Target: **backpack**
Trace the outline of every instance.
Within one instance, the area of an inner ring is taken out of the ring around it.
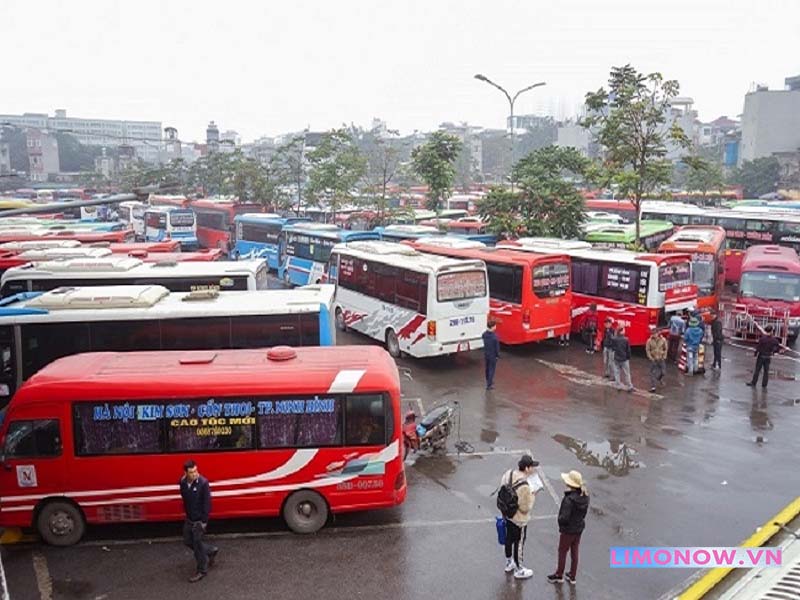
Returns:
[[[517,490],[520,486],[528,484],[527,479],[523,479],[513,484],[512,485],[513,472],[513,468],[509,475],[508,483],[501,485],[497,494],[497,507],[505,519],[511,519],[517,513],[519,506],[519,502]]]

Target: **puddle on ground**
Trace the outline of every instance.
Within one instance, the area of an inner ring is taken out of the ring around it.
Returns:
[[[575,455],[585,465],[603,468],[609,475],[620,476],[627,475],[633,469],[643,467],[643,464],[635,459],[637,452],[634,448],[618,440],[608,440],[600,442],[592,443],[561,434],[554,434],[553,439]]]

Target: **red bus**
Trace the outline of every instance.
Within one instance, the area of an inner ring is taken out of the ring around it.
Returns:
[[[488,233],[488,225],[481,220],[471,217],[450,221],[447,225],[447,230],[452,233],[463,234],[483,234]]]
[[[566,334],[570,331],[571,317],[572,291],[570,285],[570,260],[568,255],[524,253],[485,247],[482,243],[448,238],[405,242],[421,252],[461,259],[485,261],[489,283],[490,307],[489,316],[497,322],[497,335],[502,343],[512,345],[536,342]]]
[[[88,244],[101,242],[116,243],[132,242],[134,238],[134,231],[130,228],[114,231],[101,231],[77,229],[71,230],[16,229],[0,230],[0,244],[12,242],[62,240],[72,240]]]
[[[49,544],[65,546],[79,542],[88,524],[182,520],[184,512],[177,485],[184,461],[194,458],[211,484],[213,499],[212,519],[281,515],[294,532],[313,533],[326,524],[329,514],[397,506],[404,501],[407,492],[401,444],[400,386],[396,364],[383,349],[368,346],[313,348],[277,347],[264,350],[171,351],[82,354],[61,358],[36,373],[20,388],[7,408],[0,435],[4,468],[0,470],[0,526],[34,527]]]
[[[725,283],[725,250],[726,236],[725,231],[722,227],[714,226],[694,226],[690,225],[682,227],[668,239],[661,243],[658,250],[659,254],[687,253],[691,255],[692,265],[692,282],[698,287],[698,307],[706,319],[710,319],[710,310],[718,310]]]
[[[618,200],[602,199],[586,199],[585,206],[587,211],[597,211],[611,213],[619,215],[624,218],[627,222],[635,222],[636,216],[636,211],[634,205],[630,200],[622,199]]]
[[[139,259],[146,263],[152,263],[156,262],[161,263],[194,262],[207,262],[220,260],[224,257],[221,249],[201,249],[201,250],[186,252],[151,252],[136,250],[127,253],[127,256]]]
[[[772,321],[777,326],[776,335],[784,337],[792,344],[796,341],[800,332],[800,259],[794,249],[775,245],[761,245],[748,247],[743,261],[741,279],[738,286],[737,299],[738,304],[746,309],[748,313],[758,321]]]
[[[264,212],[264,207],[257,203],[240,203],[236,201],[227,199],[211,199],[207,198],[190,201],[189,206],[195,211],[197,223],[197,238],[200,246],[207,248],[220,248],[227,254],[231,242],[235,216],[247,213],[255,213]]]
[[[643,346],[649,338],[649,325],[665,326],[672,313],[695,307],[697,302],[697,288],[691,281],[691,267],[689,254],[675,254],[661,255],[606,248],[591,248],[589,244],[572,240],[559,240],[547,238],[522,238],[512,242],[500,242],[497,247],[511,248],[517,251],[566,254],[571,257],[572,315],[572,331],[577,333],[581,331],[589,305],[597,304],[599,324],[608,316],[626,327],[631,346]]]

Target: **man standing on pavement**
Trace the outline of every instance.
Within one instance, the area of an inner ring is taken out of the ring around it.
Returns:
[[[781,349],[780,341],[773,334],[773,326],[767,325],[764,329],[764,333],[759,340],[755,350],[756,362],[755,369],[751,381],[746,384],[753,388],[757,383],[760,374],[763,368],[762,389],[766,389],[768,384],[769,372],[771,357]]]
[[[604,377],[608,379],[614,379],[613,363],[614,357],[613,339],[615,335],[615,329],[613,321],[609,316],[605,320],[602,342],[603,354]]]
[[[686,330],[684,337],[686,348],[687,374],[691,376],[695,374],[699,368],[699,349],[703,339],[704,333],[697,318],[692,317],[689,322],[689,326]]]
[[[212,565],[218,552],[218,548],[205,543],[203,539],[207,528],[211,507],[211,495],[209,481],[199,473],[196,463],[192,459],[184,462],[184,474],[179,483],[180,490],[186,516],[183,529],[184,544],[193,550],[196,562],[196,573],[188,579],[193,583],[199,581],[207,575],[208,568]]]
[[[657,384],[664,385],[663,379],[666,371],[667,343],[665,339],[660,333],[655,325],[650,325],[650,336],[646,344],[646,354],[651,363],[650,370],[650,375],[651,383],[650,392],[655,392]]]
[[[482,334],[485,363],[486,390],[490,390],[494,388],[494,378],[497,361],[499,358],[499,340],[496,334],[496,322],[490,319],[487,323],[487,330]]]
[[[632,392],[634,388],[631,381],[630,366],[631,350],[629,341],[626,335],[624,326],[620,326],[616,334],[613,339],[614,361],[614,374],[616,386],[620,387],[624,384],[628,392]]]
[[[596,304],[592,303],[589,308],[584,318],[582,330],[586,346],[586,352],[590,354],[595,354],[595,342],[598,328],[597,315],[597,308]]]
[[[717,312],[712,313],[711,329],[713,348],[713,370],[721,369],[721,355],[724,338],[722,323]]]
[[[680,314],[674,313],[669,321],[669,336],[668,359],[674,362],[677,361],[678,354],[680,347],[681,340],[686,328],[686,322]]]

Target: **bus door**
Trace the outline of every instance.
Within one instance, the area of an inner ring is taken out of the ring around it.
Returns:
[[[66,475],[63,462],[61,458],[63,451],[63,433],[67,425],[63,421],[63,405],[37,403],[33,405],[17,404],[12,413],[5,415],[6,434],[3,439],[0,474],[0,486],[4,496],[48,494],[63,492],[66,481]]]

